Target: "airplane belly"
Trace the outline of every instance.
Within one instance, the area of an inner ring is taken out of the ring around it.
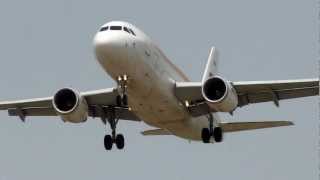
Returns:
[[[171,132],[174,135],[184,139],[192,140],[197,141],[202,141],[201,134],[203,128],[208,128],[209,124],[208,120],[206,116],[201,116],[199,117],[190,117],[184,121],[178,122],[177,123],[167,127],[167,130]],[[214,122],[214,126],[218,126],[218,124],[221,121],[216,113],[213,114]]]
[[[165,128],[171,124],[180,121],[184,121],[188,115],[185,108],[177,99],[174,94],[174,89],[175,83],[171,80],[162,74],[159,74],[157,67],[158,65],[156,62],[159,60],[157,56],[154,56],[150,50],[141,48],[142,50],[137,59],[139,61],[139,65],[136,65],[136,72],[132,86],[128,92],[130,100],[129,99],[129,104],[135,111],[138,117],[139,117],[148,124],[153,126]]]
[[[136,67],[133,73],[130,78],[130,81],[128,85],[128,91],[129,95],[136,96],[136,97],[144,99],[144,100],[150,96],[150,93],[154,85],[153,82],[156,79],[153,76],[152,68],[151,68],[145,53],[146,50],[145,50],[144,46],[139,43],[136,43],[133,50],[132,48],[133,59],[132,59],[135,63],[135,67]]]
[[[161,60],[158,56],[154,56],[151,49],[146,45],[138,41],[124,43],[121,52],[114,53],[105,53],[97,54],[97,58],[99,62],[110,76],[115,80],[116,80],[119,75],[127,74],[129,78],[128,87],[128,103],[134,113],[147,124],[158,127],[165,128],[169,127],[170,125],[181,121],[185,121],[189,116],[183,104],[180,103],[174,94],[174,89],[175,83],[168,75],[165,67],[161,67],[161,63],[156,63]]]

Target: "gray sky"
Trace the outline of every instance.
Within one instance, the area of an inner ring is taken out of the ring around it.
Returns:
[[[164,51],[171,60],[183,69],[192,80],[200,80],[209,51],[210,46],[215,45],[220,51],[220,73],[229,80],[267,80],[317,77],[317,6],[316,1],[271,0],[267,1],[248,0],[218,1],[154,1],[120,1],[32,0],[27,1],[3,0],[0,4],[0,60],[0,100],[40,97],[52,95],[56,90],[65,86],[70,86],[82,91],[110,87],[115,85],[98,64],[93,55],[92,39],[99,26],[111,20],[124,20],[134,24],[146,32]],[[123,179],[174,179],[178,180],[207,179],[231,180],[229,179],[264,180],[289,179],[294,180],[308,179],[313,180],[318,179],[317,165],[318,119],[318,99],[314,97],[281,102],[279,109],[270,103],[249,106],[237,110],[233,117],[225,115],[226,120],[241,121],[270,120],[293,120],[296,125],[292,127],[228,134],[222,144],[206,145],[196,142],[189,143],[185,140],[170,136],[160,137],[143,137],[139,132],[149,128],[142,123],[120,122],[119,131],[125,134],[126,146],[124,151],[115,150],[108,152],[104,151],[103,142],[105,129],[102,123],[96,119],[80,125],[65,124],[58,118],[28,118],[24,125],[16,117],[7,117],[7,112],[0,112],[0,180],[35,180],[46,179],[50,180]]]

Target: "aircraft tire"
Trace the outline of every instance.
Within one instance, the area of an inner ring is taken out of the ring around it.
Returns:
[[[216,127],[215,129],[214,127],[213,133],[213,137],[216,143],[217,142],[222,142],[223,138],[223,132],[221,127]]]
[[[210,136],[211,138],[210,131],[208,128],[203,128],[201,134],[201,136],[203,143],[209,143],[210,141]]]
[[[111,135],[105,135],[104,140],[104,146],[106,150],[111,150],[112,149],[113,141]]]
[[[121,150],[122,149],[124,148],[125,140],[124,141],[124,136],[122,134],[118,134],[116,137],[115,141],[117,148]]]

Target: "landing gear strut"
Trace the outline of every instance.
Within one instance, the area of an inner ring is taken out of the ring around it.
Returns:
[[[113,107],[109,107],[108,110],[107,114],[108,116],[108,122],[110,125],[112,131],[111,135],[107,134],[104,138],[104,145],[106,150],[111,150],[114,143],[115,144],[118,149],[123,149],[124,147],[125,142],[124,137],[122,134],[117,134],[116,131],[116,127],[119,120],[119,119],[116,118],[115,108]],[[107,123],[106,121],[103,122]]]
[[[127,87],[128,80],[128,76],[126,75],[121,75],[123,76],[118,76],[117,80],[118,86],[118,91],[119,95],[116,98],[116,100],[117,106],[122,107],[122,106],[127,107],[128,105]]]
[[[210,112],[208,118],[209,124],[209,128],[203,128],[201,134],[202,139],[203,143],[209,143],[212,136],[214,140],[216,142],[222,142],[223,138],[223,134],[222,129],[221,127],[217,127],[213,128],[213,121],[214,121],[213,117],[211,113]]]
[[[102,120],[105,124],[109,123],[110,125],[111,131],[112,129],[111,135],[107,134],[104,138],[104,145],[106,150],[111,150],[114,143],[118,149],[123,149],[125,144],[124,136],[121,134],[117,134],[116,131],[116,127],[119,120],[116,116],[116,108],[114,107],[109,107],[105,116]],[[118,76],[117,80],[118,88],[117,86],[118,94],[119,94],[116,98],[116,105],[119,107],[128,107],[128,99],[127,92],[128,76],[126,75],[120,75],[122,76]]]

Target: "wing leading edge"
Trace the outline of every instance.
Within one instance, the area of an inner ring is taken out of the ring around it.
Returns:
[[[238,106],[241,107],[246,105],[251,104],[266,102],[274,102],[278,106],[280,100],[290,99],[303,97],[314,96],[319,95],[319,79],[299,79],[295,80],[287,80],[265,81],[248,81],[232,82],[232,84],[235,89],[238,96],[239,103]],[[189,101],[191,105],[189,109],[191,114],[194,116],[200,116],[208,113],[208,108],[202,96],[201,89],[201,82],[177,82],[175,92],[177,98],[182,102]]]
[[[14,101],[6,101],[0,102],[0,110],[7,110],[10,116],[19,116],[23,121],[26,116],[57,116],[57,115],[53,107],[52,102],[53,97],[46,97],[44,98],[39,98],[22,100]],[[89,117],[100,117],[107,112],[109,106],[115,107],[115,100],[118,93],[115,88],[110,88],[106,89],[102,89],[93,91],[89,91],[80,93],[86,100],[89,108]],[[115,108],[117,116],[121,119],[126,120],[140,121],[133,112],[126,108],[117,107]]]

